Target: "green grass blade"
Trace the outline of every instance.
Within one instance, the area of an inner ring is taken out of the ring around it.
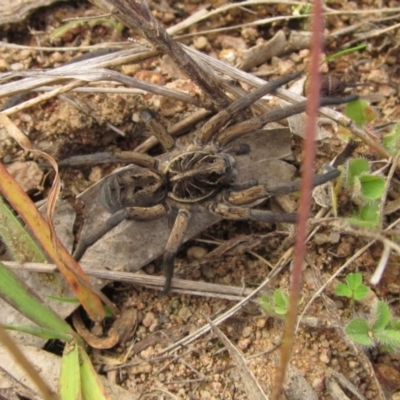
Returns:
[[[0,197],[0,235],[15,260],[21,263],[28,261],[44,263],[48,261],[40,248],[32,238],[10,208],[4,201],[1,195]]]
[[[79,348],[80,359],[81,363],[81,376],[82,400],[111,400],[99,378],[93,367],[89,358],[85,351],[81,348]]]
[[[4,324],[4,329],[10,330],[27,333],[41,338],[47,340],[53,339],[57,339],[68,342],[72,340],[73,336],[64,333],[49,329],[35,326],[24,325]]]
[[[59,394],[60,400],[76,400],[82,398],[81,393],[81,378],[80,373],[79,350],[77,343],[74,341],[66,345],[62,359],[60,375],[59,380]]]
[[[50,308],[46,306],[40,298],[35,295],[32,291],[1,263],[0,264],[0,296],[9,304],[23,314],[27,318],[41,327],[67,334],[73,334],[72,328]]]
[[[367,44],[362,44],[351,48],[345,49],[340,51],[325,58],[322,63],[326,63],[329,62],[334,59],[342,56],[348,54],[359,51],[364,50],[367,46]]]

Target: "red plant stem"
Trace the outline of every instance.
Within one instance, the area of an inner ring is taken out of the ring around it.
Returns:
[[[313,39],[311,45],[310,86],[306,111],[308,117],[306,126],[304,152],[304,164],[298,213],[298,223],[291,280],[290,296],[290,306],[287,314],[284,335],[283,343],[281,351],[281,363],[277,373],[272,394],[272,400],[278,400],[282,390],[286,370],[289,363],[294,337],[294,333],[297,319],[302,280],[301,274],[306,253],[307,222],[310,214],[312,183],[314,172],[315,146],[315,138],[320,95],[321,80],[319,72],[319,61],[322,50],[323,42],[323,17],[322,4],[321,0],[314,0],[314,7],[312,23],[312,31]]]

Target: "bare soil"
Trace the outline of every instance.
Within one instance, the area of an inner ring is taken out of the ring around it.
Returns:
[[[234,302],[225,299],[201,297],[172,293],[160,299],[158,291],[115,282],[106,292],[120,309],[133,308],[137,309],[136,322],[124,343],[108,351],[93,351],[93,361],[99,371],[131,393],[133,398],[226,399],[247,399],[241,372],[224,345],[214,334],[208,334],[163,358],[158,358],[160,351],[168,345],[194,331],[233,306]],[[165,102],[164,108],[155,95],[73,93],[75,97],[93,109],[97,117],[89,116],[60,98],[53,99],[12,116],[13,121],[26,133],[36,148],[46,151],[57,159],[98,152],[132,150],[146,139],[145,127],[138,121],[138,110],[145,105],[157,109],[165,126],[170,126],[194,110],[193,106]],[[328,382],[339,371],[367,400],[380,398],[375,379],[379,381],[388,397],[394,399],[399,386],[400,358],[376,348],[364,350],[352,345],[343,330],[350,317],[349,302],[334,295],[333,283],[310,306],[296,333],[291,362],[295,384],[286,394],[288,399],[304,399],[299,394],[308,383],[317,399],[340,399]],[[400,28],[388,29],[399,22],[399,14],[378,12],[380,8],[396,6],[395,2],[365,0],[357,2],[339,1],[326,2],[329,7],[339,12],[326,17],[326,56],[335,53],[349,44],[367,43],[366,50],[336,58],[325,66],[326,71],[349,82],[362,82],[370,85],[350,89],[371,102],[378,116],[372,123],[378,137],[382,134],[376,127],[399,119],[400,51]],[[277,227],[262,223],[223,221],[183,245],[176,260],[176,276],[221,284],[252,287],[258,285],[291,245],[293,237],[291,227]],[[265,18],[294,15],[300,8],[283,4],[268,4],[259,6],[237,7],[210,17],[188,28],[180,40],[227,62],[237,64],[246,50],[270,39],[281,29],[288,38],[308,29],[310,20],[285,18],[261,25],[246,25]],[[125,42],[139,37],[126,29],[116,30],[114,25],[95,20],[72,26],[56,38],[53,31],[66,23],[65,19],[96,16],[102,13],[90,3],[69,1],[43,8],[21,22],[0,27],[1,41],[27,46],[64,47],[86,46],[109,42]],[[270,394],[277,367],[284,324],[281,319],[267,315],[255,301],[233,315],[220,328],[243,354],[248,366],[265,392]],[[308,244],[307,261],[304,271],[301,310],[325,281],[367,242],[365,238],[321,228]],[[1,47],[0,68],[2,72],[58,66],[80,55],[80,51],[46,51]],[[269,80],[287,73],[307,69],[309,50],[304,49],[282,51],[263,64],[253,68],[252,72]],[[122,73],[163,85],[185,77],[165,59],[158,58],[119,68]],[[116,166],[67,168],[62,171],[63,198],[72,198],[94,182],[110,173]],[[204,5],[191,0],[184,2],[150,2],[153,14],[167,26],[174,26]],[[399,315],[398,259],[392,255],[386,273],[380,284],[372,288],[372,295],[390,302],[394,315]],[[366,283],[373,273],[382,253],[382,245],[374,244],[349,266],[339,279],[350,272],[361,271]],[[345,144],[333,133],[326,140],[317,142],[317,168],[333,159]],[[31,156],[20,149],[11,138],[0,137],[0,156],[5,164],[31,161]],[[44,199],[53,174],[49,173],[28,189],[34,200]],[[267,289],[270,294],[279,287],[288,293],[290,270],[289,264]],[[233,243],[228,250],[205,264],[200,261],[220,244]],[[292,143],[296,166],[301,167],[301,139],[294,137]],[[361,145],[356,153],[372,160],[377,156],[366,147]],[[159,273],[159,260],[144,268],[146,273]],[[344,209],[351,207],[348,196],[342,199]],[[106,123],[116,126],[125,136],[118,135]],[[151,149],[151,155],[161,154],[162,150],[158,147]],[[220,7],[225,1],[215,1],[209,7]],[[345,388],[345,393],[352,399],[359,398]],[[371,14],[359,14],[358,10],[374,10]],[[393,199],[399,196],[395,187],[390,194]],[[280,233],[259,239],[277,229]],[[358,313],[369,312],[367,307],[357,309]],[[204,33],[218,28],[225,28],[218,32]],[[240,28],[228,29],[239,24],[245,25]],[[376,370],[370,369],[369,360]],[[245,243],[238,245],[239,238]]]

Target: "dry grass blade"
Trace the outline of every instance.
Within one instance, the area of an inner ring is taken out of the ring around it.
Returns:
[[[160,48],[174,60],[204,92],[205,96],[203,100],[207,109],[211,101],[215,105],[217,109],[222,109],[229,105],[229,100],[225,93],[213,82],[213,76],[205,73],[199,64],[194,61],[186,52],[179,43],[173,40],[166,31],[163,25],[154,18],[147,4],[144,0],[111,0],[109,1],[114,7],[114,12],[127,26],[139,29],[144,36],[153,44]]]
[[[40,0],[33,2],[29,1],[13,0],[15,1],[3,1],[0,7],[0,24],[7,24],[23,20],[31,12],[37,8],[47,6],[57,1],[55,0]]]
[[[18,363],[24,369],[27,374],[38,387],[45,400],[57,400],[58,398],[50,389],[47,384],[29,360],[25,356],[24,354],[9,336],[2,326],[0,326],[0,340],[3,344],[12,354],[14,358]]]
[[[244,296],[250,295],[253,291],[250,289],[232,286],[208,283],[209,282],[198,282],[175,278],[172,284],[172,289],[176,292],[200,296],[220,298],[228,300],[238,301],[242,300]],[[118,282],[124,282],[137,284],[143,286],[161,289],[165,281],[164,277],[147,275],[139,273],[116,271],[99,270],[88,268],[83,264],[84,270],[89,276],[100,279]],[[51,264],[31,263],[25,263],[21,264],[14,262],[3,262],[7,267],[13,269],[30,271],[38,273],[50,273],[57,272],[56,266]]]
[[[352,120],[341,113],[331,108],[322,107],[319,111],[320,114],[335,121],[339,124],[347,128],[364,143],[373,149],[383,158],[391,158],[390,154],[379,142],[363,129],[357,126]],[[255,76],[240,70],[221,61],[213,58],[194,49],[189,47],[185,47],[190,54],[195,55],[216,71],[253,86],[258,87],[266,83],[265,81]],[[306,100],[304,97],[289,90],[281,88],[276,91],[276,96],[284,100],[294,103],[300,102]]]
[[[344,375],[339,372],[333,370],[329,370],[330,375],[327,379],[327,385],[328,389],[333,397],[336,393],[337,398],[344,399],[345,393],[341,390],[340,385],[355,396],[358,400],[368,400],[360,392]]]
[[[308,118],[305,133],[306,135],[304,149],[305,153],[304,162],[304,171],[302,175],[302,181],[298,214],[299,218],[296,238],[295,243],[295,248],[289,298],[290,302],[287,314],[285,320],[285,327],[279,371],[277,372],[271,399],[278,400],[282,391],[286,372],[288,368],[294,340],[296,320],[298,316],[298,305],[300,297],[303,264],[306,254],[307,221],[310,216],[312,183],[314,173],[313,166],[315,158],[315,140],[317,129],[317,119],[320,100],[321,78],[319,71],[320,55],[322,51],[323,20],[322,7],[322,1],[315,0],[313,13],[312,24],[313,39],[312,48],[310,70],[310,94],[307,104],[307,112]]]
[[[59,71],[53,70],[44,72],[28,71],[21,74],[26,78],[11,85],[14,87],[11,89],[9,84],[5,84],[0,87],[0,92],[7,93],[7,95],[18,93],[27,90],[31,90],[40,87],[43,83],[48,84],[63,79],[75,79],[77,80],[53,91],[53,92],[43,94],[34,99],[25,102],[19,105],[4,111],[4,114],[9,115],[48,99],[71,90],[76,87],[82,86],[85,82],[106,81],[113,81],[128,85],[147,92],[172,98],[176,100],[200,106],[200,103],[192,97],[182,92],[166,88],[132,78],[114,71],[103,69],[98,69],[88,69],[87,72]]]
[[[24,220],[43,248],[50,257],[56,264],[90,315],[95,320],[101,320],[104,316],[104,311],[101,302],[91,287],[87,277],[77,263],[65,248],[56,235],[52,222],[52,218],[60,188],[60,181],[58,175],[54,181],[54,185],[48,199],[47,216],[47,223],[27,195],[14,180],[2,164],[0,164],[0,171],[2,178],[0,181],[0,187],[3,194],[8,200],[13,207]],[[45,153],[34,149],[27,137],[23,134],[9,118],[0,112],[0,122],[7,131],[25,150],[37,152],[51,164],[58,174],[58,166],[54,159]],[[101,298],[104,300],[116,311],[116,307],[101,294]]]
[[[23,134],[11,120],[2,113],[0,113],[0,122],[6,130],[9,135],[25,150],[34,152],[48,161],[54,169],[56,173],[56,176],[53,183],[48,200],[49,204],[47,211],[47,216],[49,223],[50,229],[53,235],[55,235],[54,229],[52,226],[52,219],[55,207],[56,200],[59,194],[60,190],[60,180],[58,172],[58,166],[54,159],[47,154],[39,150],[35,150],[33,146],[27,137],[27,136]]]
[[[41,76],[34,78],[26,78],[20,81],[13,82],[8,84],[4,83],[0,88],[0,96],[8,96],[15,93],[32,89],[46,83],[47,79],[51,82],[60,78],[63,72],[66,75],[76,72],[77,68],[84,73],[85,71],[89,72],[93,69],[107,68],[107,67],[120,65],[129,62],[137,62],[143,59],[157,55],[157,52],[149,52],[148,48],[140,45],[132,48],[119,51],[84,60],[71,64],[64,65],[45,72],[36,71],[36,74]],[[10,73],[7,72],[0,75],[1,82],[6,82],[13,77],[23,75],[23,71],[15,75],[14,71]],[[50,74],[47,78],[45,76],[46,72]],[[52,78],[51,74],[56,74]]]

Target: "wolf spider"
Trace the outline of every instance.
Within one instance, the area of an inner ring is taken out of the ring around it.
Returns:
[[[291,182],[283,185],[271,186],[253,181],[237,184],[236,158],[252,150],[246,146],[229,144],[235,139],[260,130],[267,124],[304,111],[306,106],[306,101],[284,108],[274,109],[262,115],[240,122],[232,124],[235,115],[248,107],[261,97],[298,77],[296,73],[268,83],[251,93],[231,103],[227,109],[221,111],[209,120],[196,132],[194,141],[184,151],[175,147],[175,140],[158,121],[153,113],[147,109],[142,110],[141,116],[151,133],[156,136],[169,155],[165,162],[147,155],[134,152],[108,153],[90,157],[89,162],[93,163],[120,162],[131,163],[141,168],[122,170],[112,174],[105,180],[100,193],[100,203],[111,215],[106,222],[98,227],[86,237],[81,237],[73,255],[78,261],[88,248],[125,219],[148,221],[160,218],[167,214],[175,218],[163,256],[163,266],[166,279],[162,293],[167,293],[170,287],[174,269],[173,265],[175,256],[182,243],[191,218],[194,204],[200,204],[210,212],[223,219],[236,220],[253,220],[274,223],[281,222],[296,223],[296,214],[276,213],[272,211],[251,208],[270,196],[287,194],[300,189],[300,182]],[[326,173],[315,176],[313,184],[317,186],[337,177],[339,173],[335,168]],[[340,104],[353,100],[358,96],[350,96],[343,98],[321,98],[321,106]],[[78,156],[59,162],[60,166],[75,165],[82,162],[82,157]]]

